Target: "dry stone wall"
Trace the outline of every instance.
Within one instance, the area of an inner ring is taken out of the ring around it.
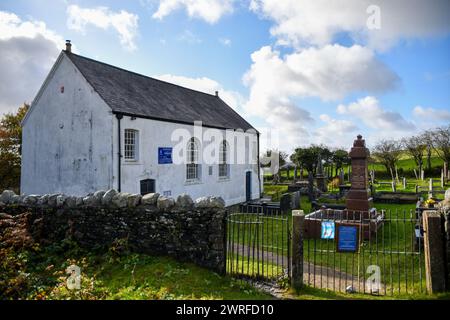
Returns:
[[[4,191],[0,197],[0,233],[3,220],[9,226],[16,220],[27,217],[28,232],[37,242],[46,244],[69,238],[86,248],[96,248],[109,245],[119,239],[127,239],[131,249],[136,252],[171,256],[183,261],[188,261],[223,274],[225,265],[225,219],[226,213],[223,199],[215,197],[204,197],[193,201],[189,195],[182,195],[175,199],[163,197],[158,194],[149,194],[144,196],[108,190],[109,191],[98,191],[84,197],[67,196],[62,194],[40,195],[17,195],[11,191]]]

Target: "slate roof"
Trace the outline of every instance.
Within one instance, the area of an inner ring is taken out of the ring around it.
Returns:
[[[94,89],[112,109],[114,113],[121,113],[125,115],[179,123],[192,124],[196,121],[202,121],[204,126],[225,129],[253,129],[253,127],[221,99],[217,96],[193,90],[145,76],[94,60],[71,53],[65,52],[66,56],[71,60]]]

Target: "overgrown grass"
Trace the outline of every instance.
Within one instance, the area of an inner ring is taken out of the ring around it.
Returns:
[[[2,264],[0,268],[0,299],[80,299],[103,300],[122,299],[126,300],[159,299],[169,300],[174,299],[271,299],[269,295],[259,292],[249,285],[217,274],[189,263],[178,262],[171,258],[150,256],[141,254],[133,254],[127,251],[117,254],[117,250],[104,253],[83,250],[68,241],[45,248],[37,247],[31,250],[15,251],[6,251],[2,249]],[[78,265],[81,269],[81,290],[68,290],[66,285],[67,275],[65,271],[69,265]]]

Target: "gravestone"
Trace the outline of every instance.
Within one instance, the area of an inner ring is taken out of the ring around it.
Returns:
[[[327,191],[326,183],[325,181],[326,179],[324,175],[323,170],[322,161],[320,157],[319,157],[318,161],[316,179],[317,187],[320,191],[325,192]]]
[[[298,177],[298,169],[297,165],[295,165],[294,170],[294,181],[297,181]]]
[[[289,193],[285,193],[287,194],[283,194],[280,199],[280,210],[281,210],[283,214],[287,214],[287,213],[291,208],[292,210],[292,195]]]
[[[406,189],[407,187],[407,181],[405,177],[403,177],[403,189]]]
[[[297,191],[292,193],[292,209],[299,209],[300,207],[300,191]]]
[[[391,184],[392,184],[392,192],[394,192],[395,194],[396,190],[396,183],[394,179]]]
[[[372,170],[370,172],[371,183],[374,184],[375,180],[375,172],[376,171]]]
[[[429,198],[432,198],[433,196],[433,180],[434,179],[430,178],[429,183]]]
[[[349,155],[351,159],[351,188],[346,199],[346,206],[348,211],[363,211],[368,212],[371,207],[372,209],[372,202],[369,198],[368,189],[368,161],[369,151],[365,145],[365,140],[363,140],[361,135],[358,135],[357,140],[355,140]]]
[[[421,172],[421,179],[422,181],[425,180],[425,173],[423,169]]]
[[[447,164],[445,161],[444,164],[443,171],[444,175],[444,179],[446,179],[450,178],[448,174],[449,170],[448,172]]]
[[[339,185],[343,185],[344,183],[344,178],[345,180],[344,174],[344,170],[342,169],[340,169],[339,178]]]
[[[312,201],[313,201],[315,197],[314,196],[314,180],[313,175],[310,171],[308,174],[308,196],[311,202]]]
[[[442,170],[441,173],[441,188],[444,188],[445,186],[445,174],[444,172],[446,171]]]

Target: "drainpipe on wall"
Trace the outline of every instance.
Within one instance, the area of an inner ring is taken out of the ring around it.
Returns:
[[[116,118],[118,119],[118,192],[121,192],[121,160],[122,156],[121,151],[121,124],[120,120],[123,119],[123,115],[121,114],[116,114]]]
[[[257,157],[258,173],[259,189],[259,193],[260,199],[262,196],[261,183],[260,168],[261,170],[260,163],[260,134],[261,133],[257,132]]]

